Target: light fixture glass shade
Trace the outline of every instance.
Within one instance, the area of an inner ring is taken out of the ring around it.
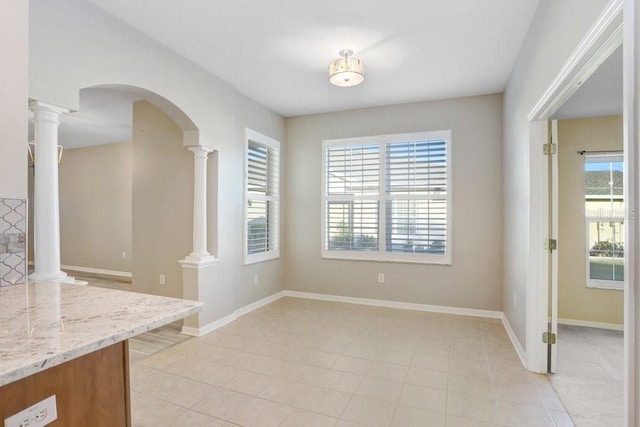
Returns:
[[[364,63],[359,59],[352,57],[353,53],[351,50],[342,50],[340,54],[342,58],[332,61],[329,66],[330,83],[340,87],[345,87],[356,86],[364,81]]]

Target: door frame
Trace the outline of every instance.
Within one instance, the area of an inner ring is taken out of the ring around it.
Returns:
[[[559,151],[558,124],[557,119],[550,122],[551,130],[551,139],[552,143],[556,144],[556,153],[550,157],[548,164],[550,168],[549,174],[551,182],[549,188],[550,212],[550,221],[549,228],[550,238],[558,241],[559,237],[559,179],[558,156]],[[549,278],[550,284],[549,291],[551,296],[549,303],[549,331],[557,336],[558,332],[558,292],[559,254],[558,250],[550,251],[549,257],[550,261],[550,271]],[[557,373],[557,360],[559,349],[559,341],[554,345],[548,346],[548,371],[551,373]]]
[[[548,346],[542,342],[542,334],[548,330],[549,318],[549,283],[551,264],[548,253],[544,248],[544,242],[549,236],[550,223],[549,212],[549,168],[547,156],[543,154],[542,146],[548,142],[551,127],[550,118],[579,88],[584,81],[593,74],[599,66],[623,41],[623,0],[613,0],[595,22],[536,104],[527,117],[530,123],[530,232],[530,260],[528,273],[526,330],[526,342],[527,368],[535,372],[546,373],[548,360]],[[557,301],[557,287],[556,295],[550,296]]]

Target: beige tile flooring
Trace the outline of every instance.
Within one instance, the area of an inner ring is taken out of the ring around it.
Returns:
[[[573,426],[572,422],[545,376],[528,372],[522,367],[501,323],[496,320],[291,298],[284,298],[248,314],[228,325],[200,338],[191,338],[150,355],[142,351],[132,352],[131,372],[133,426],[293,426],[297,427],[412,426]]]

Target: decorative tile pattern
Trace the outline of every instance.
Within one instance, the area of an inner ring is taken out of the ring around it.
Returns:
[[[25,199],[16,199],[0,198],[0,286],[5,286],[17,284],[26,283],[27,262],[26,257],[27,203]]]

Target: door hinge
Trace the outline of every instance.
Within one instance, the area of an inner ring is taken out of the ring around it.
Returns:
[[[555,334],[551,332],[544,332],[542,338],[543,343],[550,344],[556,344],[557,338],[556,334]]]
[[[557,150],[556,144],[552,143],[548,143],[543,145],[543,154],[546,155],[552,155],[556,154],[556,150]]]
[[[557,241],[558,240],[549,238],[550,239],[545,239],[544,244],[544,249],[549,251],[550,252],[554,252],[552,251],[557,250]]]

